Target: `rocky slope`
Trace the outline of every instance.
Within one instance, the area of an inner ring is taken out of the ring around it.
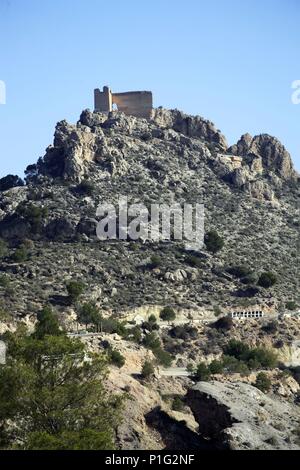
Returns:
[[[64,293],[63,281],[70,277],[84,277],[102,308],[126,308],[149,304],[169,304],[210,309],[215,305],[226,306],[248,301],[268,302],[278,307],[283,302],[296,299],[299,293],[298,272],[299,213],[297,198],[299,194],[298,177],[293,168],[290,156],[281,144],[274,138],[264,135],[252,139],[249,135],[243,136],[237,145],[227,151],[243,156],[242,167],[235,169],[218,154],[226,152],[226,139],[212,124],[199,117],[187,116],[180,112],[156,109],[151,122],[117,113],[105,114],[83,111],[76,126],[63,121],[57,124],[53,144],[36,164],[27,168],[27,185],[0,192],[0,236],[8,241],[12,250],[25,239],[33,240],[30,259],[24,264],[14,265],[8,256],[1,267],[14,283],[16,291],[22,291],[23,301],[16,299],[15,312],[23,316],[28,312],[28,303],[43,301],[45,297]],[[135,242],[100,242],[95,238],[96,208],[100,201],[115,203],[120,195],[127,195],[129,202],[143,202],[147,207],[152,203],[205,203],[205,230],[217,230],[224,240],[224,248],[215,256],[204,250],[192,260],[182,243],[157,243],[143,240]],[[273,270],[278,277],[278,283],[271,289],[260,289],[255,285],[260,272]],[[253,271],[250,284],[246,285],[227,271],[230,265],[243,265]],[[44,209],[38,224],[25,211],[33,206]],[[160,254],[162,262],[156,269],[148,268],[152,254]],[[87,194],[79,185],[87,180],[94,189]]]
[[[83,111],[76,126],[61,120],[56,126],[53,145],[48,147],[44,156],[26,169],[26,186],[19,186],[20,179],[0,193],[0,334],[8,328],[14,329],[18,321],[24,322],[31,328],[41,307],[50,303],[68,331],[77,328],[78,305],[69,303],[65,284],[72,279],[84,282],[86,288],[79,302],[95,302],[103,315],[123,319],[132,327],[136,316],[158,315],[164,306],[171,305],[177,311],[177,322],[194,321],[190,336],[175,337],[171,325],[160,328],[159,335],[164,349],[174,355],[173,365],[181,367],[218,358],[225,343],[232,337],[251,345],[263,345],[278,350],[282,366],[297,366],[299,331],[297,318],[281,319],[272,330],[265,328],[270,320],[237,323],[228,331],[217,331],[202,320],[210,322],[227,309],[255,305],[271,306],[275,312],[285,311],[287,303],[299,303],[299,177],[293,168],[291,157],[277,139],[266,134],[252,137],[247,133],[230,149],[224,136],[212,123],[198,116],[187,116],[179,110],[155,109],[150,121],[114,112],[106,114]],[[278,369],[269,373],[273,383],[270,397],[265,397],[251,386],[256,377],[220,376],[218,384],[200,385],[193,389],[191,379],[157,378],[148,384],[139,377],[143,361],[154,357],[140,342],[136,344],[110,334],[108,340],[127,360],[120,370],[113,367],[107,385],[113,390],[127,390],[131,397],[126,406],[124,423],[118,430],[118,444],[121,449],[232,448],[293,448],[298,445],[292,434],[298,418],[298,409],[295,403],[300,385],[291,377],[283,379]],[[104,201],[117,204],[119,196],[128,196],[128,203],[143,203],[148,207],[153,203],[203,203],[205,207],[205,232],[216,230],[224,241],[224,247],[213,255],[205,245],[199,252],[188,251],[182,241],[154,241],[150,239],[101,241],[96,237],[97,205]],[[257,280],[263,271],[273,271],[278,282],[269,288],[259,286]],[[206,431],[214,415],[226,416],[226,421],[217,432]],[[186,397],[183,411],[173,411],[170,396]],[[256,415],[262,416],[262,428],[257,438],[240,440],[239,435],[255,432],[260,423]],[[198,411],[213,403],[205,422],[200,420]],[[276,424],[285,426],[287,418],[291,420],[286,437]],[[92,350],[102,350],[101,341],[90,340]],[[235,166],[229,155],[241,157],[241,165]],[[249,400],[252,412],[242,410],[242,403]],[[270,425],[272,406],[275,411]],[[237,265],[243,274],[237,274]]]

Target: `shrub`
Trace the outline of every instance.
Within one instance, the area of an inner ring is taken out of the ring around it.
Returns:
[[[243,362],[251,369],[256,369],[260,367],[274,368],[277,364],[277,355],[272,351],[261,347],[251,348],[245,344],[240,341],[236,340],[231,340],[224,348],[224,355],[231,356],[238,360]]]
[[[98,327],[101,321],[101,316],[98,308],[95,304],[91,302],[87,302],[80,307],[78,318],[79,320],[86,325],[91,324],[95,325]]]
[[[31,203],[27,205],[21,204],[18,208],[18,213],[23,217],[30,223],[32,231],[35,233],[39,231],[41,227],[42,223],[42,220],[47,217],[48,213],[48,209],[44,207],[37,206]]]
[[[177,325],[170,329],[168,333],[173,338],[177,338],[185,340],[192,339],[196,339],[198,335],[197,330],[196,328],[186,324],[184,325]]]
[[[118,351],[113,349],[109,349],[108,355],[110,363],[111,363],[115,365],[119,368],[123,367],[125,363],[125,359],[123,355]]]
[[[4,309],[6,308],[3,308],[0,304],[0,321],[6,322],[10,320],[10,316],[11,317],[9,312]]]
[[[85,195],[92,196],[95,191],[95,186],[91,182],[87,180],[83,180],[80,184],[77,185],[76,189],[77,193],[82,194],[80,195]]]
[[[298,308],[298,304],[297,306],[296,302],[292,301],[288,301],[285,305],[286,309],[287,309],[291,311],[296,310]]]
[[[233,339],[228,342],[228,343],[224,348],[224,354],[235,357],[236,358],[241,360],[245,360],[247,357],[249,353],[249,348],[247,345],[240,341]]]
[[[208,366],[205,363],[201,362],[197,365],[197,367],[195,373],[195,379],[201,381],[207,381],[210,379],[211,375],[211,373]]]
[[[7,255],[8,251],[8,247],[6,241],[0,238],[0,259],[4,258]]]
[[[267,392],[270,390],[272,383],[270,379],[264,372],[259,372],[256,378],[256,380],[253,385],[257,388],[263,392]]]
[[[186,259],[186,261],[190,266],[195,267],[202,267],[203,265],[203,261],[198,257],[194,255],[188,255]]]
[[[101,321],[102,331],[108,333],[112,334],[115,333],[121,336],[127,337],[126,336],[128,335],[128,331],[125,327],[123,323],[114,318],[110,317],[111,318],[102,318]]]
[[[159,363],[160,364],[165,367],[170,367],[172,363],[173,358],[172,358],[171,354],[170,354],[162,349],[160,346],[159,348],[155,348],[153,351],[154,354]]]
[[[171,321],[175,319],[176,318],[176,314],[172,307],[166,306],[168,307],[164,307],[162,311],[160,313],[160,318],[164,321]]]
[[[250,371],[246,363],[232,356],[227,355],[223,355],[222,359],[223,367],[225,371],[235,373],[239,373],[242,375],[248,375]]]
[[[213,327],[219,330],[230,330],[233,326],[233,322],[232,318],[228,316],[226,316],[219,318],[217,321],[212,324]]]
[[[275,274],[271,272],[263,272],[260,276],[257,283],[260,286],[265,288],[269,288],[273,286],[277,281],[277,278]]]
[[[155,371],[154,367],[152,362],[148,361],[145,361],[142,367],[142,369],[141,373],[142,377],[146,379],[153,375]]]
[[[195,369],[193,365],[194,364],[188,363],[190,364],[187,364],[186,370],[192,375],[194,375],[195,371]]]
[[[274,334],[276,333],[278,329],[278,325],[276,321],[271,321],[265,325],[262,326],[262,330],[269,334]]]
[[[228,272],[234,276],[238,278],[243,278],[249,275],[251,271],[250,270],[247,266],[244,266],[238,265],[236,266],[232,266],[228,268],[227,269]]]
[[[148,318],[148,322],[154,324],[152,323],[156,323],[157,321],[157,319],[155,315],[153,314],[151,314]]]
[[[7,275],[5,275],[1,274],[0,277],[0,287],[7,288],[9,286],[10,282],[10,281]]]
[[[161,257],[158,255],[153,255],[151,257],[150,266],[152,269],[159,268],[157,267],[161,266],[162,262]]]
[[[216,231],[209,231],[205,236],[205,243],[207,250],[213,253],[214,254],[221,250],[222,249],[224,245],[224,241],[223,240]]]
[[[38,321],[33,336],[39,340],[43,339],[46,335],[59,336],[63,334],[63,332],[60,328],[57,316],[52,311],[51,307],[45,306],[37,315],[37,319]]]
[[[159,348],[160,348],[161,344],[159,339],[155,333],[152,332],[144,336],[143,342],[144,346],[149,349],[153,350]]]
[[[137,343],[140,343],[142,336],[141,328],[138,326],[134,326],[134,327],[128,330],[127,329],[127,334],[126,338],[133,341]]]
[[[208,367],[210,372],[212,375],[217,374],[219,374],[223,372],[224,366],[222,361],[217,360],[213,360],[209,365]]]
[[[70,281],[66,284],[66,288],[68,292],[69,298],[71,302],[76,302],[80,297],[83,293],[85,289],[85,285],[82,282],[78,281]]]
[[[25,262],[28,260],[29,256],[29,255],[28,251],[24,245],[21,245],[20,247],[16,249],[16,250],[12,256],[13,261],[14,261],[17,263]]]
[[[172,410],[180,412],[181,411],[184,409],[184,403],[182,398],[178,396],[175,396],[172,403]]]
[[[156,358],[159,363],[165,367],[170,367],[171,364],[173,359],[171,355],[167,352],[162,349],[161,344],[159,339],[155,333],[152,332],[144,336],[143,342],[144,346],[149,349],[151,349]]]
[[[213,308],[214,314],[217,318],[218,317],[222,314],[222,309],[218,306],[214,306]]]
[[[266,368],[272,368],[276,367],[278,361],[277,359],[277,355],[271,350],[269,350],[265,348],[260,347],[258,348],[251,349],[248,356],[248,362],[252,359],[257,361],[260,365],[261,367]]]
[[[0,179],[0,191],[5,191],[14,187],[24,186],[24,182],[19,176],[10,174]]]
[[[251,273],[246,276],[241,278],[240,277],[240,282],[244,284],[255,284],[257,281],[257,275],[255,273]]]

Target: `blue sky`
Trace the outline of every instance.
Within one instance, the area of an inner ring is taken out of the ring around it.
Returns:
[[[245,131],[254,134],[267,132],[278,137],[291,153],[296,167],[300,170],[300,135],[299,131],[300,105],[291,104],[292,82],[300,78],[300,4],[299,0],[216,0],[211,2],[199,0],[115,0],[110,2],[98,0],[0,0],[0,79],[6,83],[6,105],[0,105],[0,176],[10,173],[22,174],[27,164],[34,163],[52,141],[55,124],[61,119],[76,122],[82,109],[93,107],[93,89],[108,84],[114,91],[153,90],[154,105],[180,109],[191,114],[198,114],[212,120],[232,145]]]

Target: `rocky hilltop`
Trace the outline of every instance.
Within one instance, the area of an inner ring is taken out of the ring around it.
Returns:
[[[177,110],[159,109],[153,110],[153,119],[149,121],[114,112],[108,115],[83,111],[77,124],[72,126],[65,121],[57,123],[53,144],[47,148],[45,156],[26,169],[26,186],[13,188],[0,193],[0,237],[8,241],[13,250],[26,238],[35,242],[27,264],[15,266],[10,261],[2,263],[2,270],[13,273],[22,294],[23,302],[18,301],[14,308],[16,314],[26,315],[28,302],[39,303],[39,296],[31,290],[41,288],[42,297],[46,296],[44,286],[49,284],[49,291],[58,293],[63,289],[61,280],[73,276],[83,276],[99,294],[95,296],[103,308],[129,308],[152,304],[161,305],[167,303],[191,308],[200,307],[211,310],[215,304],[223,308],[246,301],[273,304],[277,309],[286,302],[295,300],[298,294],[298,271],[299,211],[297,199],[299,193],[298,176],[293,167],[290,155],[276,139],[267,135],[252,137],[244,135],[236,145],[227,149],[226,139],[212,123],[200,117],[188,116]],[[205,207],[205,231],[216,230],[224,241],[224,248],[215,255],[206,250],[191,256],[180,243],[154,243],[143,240],[135,242],[99,242],[95,235],[97,205],[102,201],[117,202],[119,195],[127,195],[129,202],[143,202],[147,207],[152,203],[203,203]],[[261,272],[274,270],[278,282],[270,289],[260,288],[257,283]],[[242,279],[231,272],[230,266],[243,266],[249,274]],[[235,168],[226,155],[236,154],[242,157],[240,168]],[[159,255],[161,259],[155,269],[150,269],[152,255]],[[30,212],[31,207],[41,209],[38,224]]]
[[[82,305],[88,303],[98,307],[104,319],[111,321],[100,338],[84,338],[92,351],[104,350],[108,342],[125,356],[125,365],[111,370],[108,384],[112,390],[125,391],[132,395],[126,406],[125,423],[118,428],[118,446],[123,449],[298,448],[297,425],[299,421],[299,330],[297,318],[278,318],[278,314],[297,310],[299,300],[299,176],[294,169],[289,153],[276,138],[265,134],[253,137],[246,133],[235,145],[229,147],[224,136],[212,123],[198,116],[188,116],[180,111],[157,108],[149,121],[116,112],[106,114],[84,110],[75,126],[62,120],[56,126],[53,144],[48,147],[44,156],[25,170],[26,184],[12,175],[0,179],[0,334],[22,322],[32,330],[38,311],[50,304],[69,333],[91,327],[80,320]],[[203,203],[205,208],[205,244],[200,251],[191,251],[180,241],[154,241],[150,239],[100,241],[96,235],[96,210],[100,202],[118,203],[119,196],[128,196],[128,203],[143,203],[147,208],[153,203]],[[249,371],[242,361],[234,363],[236,370],[213,374],[217,382],[201,382],[196,386],[189,377],[177,377],[177,370],[220,359],[229,340],[237,340],[255,348],[264,347],[275,351],[287,376],[276,366],[267,369],[267,380],[271,380],[268,396],[253,386],[263,365],[252,360]],[[165,377],[157,369],[151,385],[139,377],[145,360],[155,361],[159,350],[161,365],[166,363],[164,354],[169,354],[167,362],[175,368],[175,376]],[[229,321],[226,315],[229,310],[242,310],[251,307],[272,312],[276,317],[250,320],[244,323]],[[85,284],[76,303],[68,295],[67,286],[71,280]],[[167,306],[176,312],[176,322],[160,321],[160,312]],[[150,345],[149,333],[157,333],[160,347]],[[246,400],[251,410],[243,408]]]

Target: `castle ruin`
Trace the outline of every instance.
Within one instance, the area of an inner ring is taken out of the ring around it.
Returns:
[[[150,118],[153,106],[152,92],[148,91],[136,91],[117,93],[112,93],[109,87],[104,86],[102,92],[98,89],[94,89],[94,104],[95,112],[109,112],[113,110],[113,105],[116,105],[118,111],[124,112],[125,114],[148,119]]]

